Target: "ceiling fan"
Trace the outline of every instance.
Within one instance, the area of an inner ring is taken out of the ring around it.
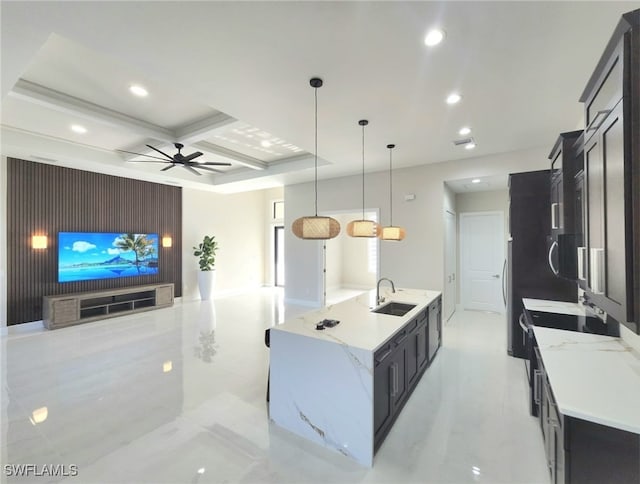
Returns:
[[[154,160],[150,160],[130,161],[133,162],[163,163],[170,163],[170,165],[160,170],[165,171],[180,165],[194,174],[199,176],[203,175],[194,168],[202,170],[210,171],[218,173],[224,173],[209,166],[231,166],[231,163],[221,162],[196,162],[192,160],[204,155],[200,150],[185,156],[180,152],[184,145],[180,143],[174,143],[175,148],[179,151],[175,155],[171,156],[160,150],[148,144],[146,146],[155,151],[163,155],[165,158],[139,153],[132,152],[124,150],[117,150],[115,151],[143,156],[150,158],[154,158]]]

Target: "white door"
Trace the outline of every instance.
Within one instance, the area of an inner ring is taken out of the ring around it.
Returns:
[[[484,310],[488,311],[503,312],[504,308],[502,297],[502,269],[504,258],[504,212],[476,212],[460,214],[460,250],[461,272],[461,303],[465,309]]]
[[[456,216],[454,212],[445,211],[445,260],[444,309],[444,319],[447,320],[453,315],[455,309],[457,292],[456,289],[457,270],[456,265],[456,248],[457,244],[456,227]]]

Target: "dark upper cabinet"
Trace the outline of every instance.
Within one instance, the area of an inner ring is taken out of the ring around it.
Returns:
[[[639,333],[640,311],[640,9],[623,15],[580,100],[585,106],[584,184],[583,189],[584,239],[578,250],[578,279],[584,288],[587,302],[603,310],[611,317]]]
[[[573,204],[569,202],[574,191],[574,178],[581,163],[579,159],[579,154],[576,150],[576,143],[583,134],[583,130],[579,130],[560,134],[549,156],[551,163],[550,183],[551,187],[551,211],[550,215],[551,221],[551,234],[557,239],[557,234],[575,233],[575,212]]]
[[[549,263],[555,275],[573,280],[577,279],[577,251],[579,235],[576,219],[576,208],[573,202],[575,195],[575,176],[582,166],[582,147],[583,131],[579,130],[560,134],[549,156],[551,162],[550,185],[550,222]]]

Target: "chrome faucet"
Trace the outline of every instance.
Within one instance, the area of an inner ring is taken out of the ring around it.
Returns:
[[[395,286],[392,280],[388,278],[384,277],[379,279],[377,283],[376,294],[376,305],[378,305],[385,301],[384,297],[380,298],[380,285],[383,280],[384,280],[388,281],[391,285],[392,289],[392,292],[395,293]]]

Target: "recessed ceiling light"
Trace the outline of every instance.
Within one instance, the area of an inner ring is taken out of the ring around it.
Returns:
[[[445,36],[444,30],[436,29],[431,29],[425,37],[424,42],[426,46],[432,47],[441,43]]]
[[[261,142],[261,146],[266,147],[271,147],[272,145],[272,143],[270,141],[266,140],[262,140]]]
[[[467,127],[463,127],[459,130],[458,134],[463,136],[467,135],[471,133],[471,128]]]
[[[74,125],[71,126],[71,130],[79,134],[83,134],[87,133],[87,129],[84,127],[83,126],[74,124]]]
[[[481,181],[481,179],[475,178],[477,179],[473,179],[471,182],[475,184],[478,183],[482,182]]]
[[[451,93],[447,98],[446,100],[447,104],[455,104],[459,102],[462,98],[462,97],[460,94],[456,93]]]
[[[470,150],[475,148],[476,146],[475,142],[470,142],[465,145],[465,149]]]
[[[145,97],[148,95],[148,91],[142,86],[138,85],[131,85],[129,89],[131,93],[139,97]]]

